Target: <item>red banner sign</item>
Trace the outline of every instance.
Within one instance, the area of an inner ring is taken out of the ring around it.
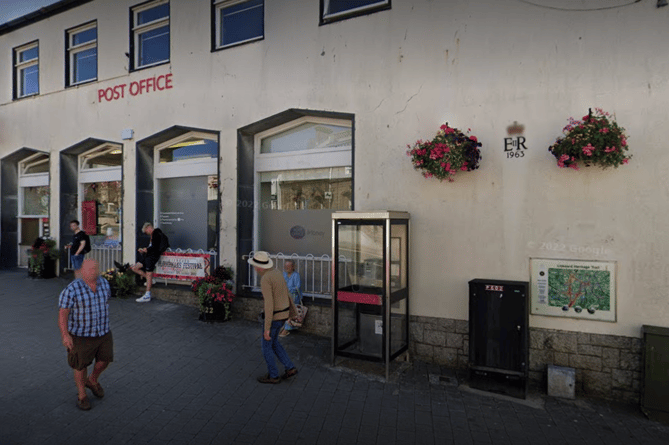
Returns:
[[[82,201],[82,222],[81,229],[89,235],[97,235],[97,205],[96,201]]]

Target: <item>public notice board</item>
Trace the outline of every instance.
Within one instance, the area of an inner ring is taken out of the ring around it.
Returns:
[[[613,322],[616,321],[616,262],[546,259],[538,259],[532,258],[530,262],[531,268],[531,313],[537,315],[544,315]]]
[[[210,274],[210,254],[202,253],[188,253],[166,252],[161,255],[159,262],[157,262],[154,278],[159,278],[186,281],[191,281],[197,278],[200,278]]]

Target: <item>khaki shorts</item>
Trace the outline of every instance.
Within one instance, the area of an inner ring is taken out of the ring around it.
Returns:
[[[100,337],[82,337],[72,336],[74,348],[68,351],[68,365],[75,370],[82,370],[93,363],[93,360],[105,362],[113,362],[113,339],[111,331]]]

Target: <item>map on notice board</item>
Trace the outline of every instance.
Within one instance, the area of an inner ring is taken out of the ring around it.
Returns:
[[[545,315],[605,321],[616,321],[615,276],[615,262],[605,262],[570,260],[538,259],[531,259],[531,314]]]

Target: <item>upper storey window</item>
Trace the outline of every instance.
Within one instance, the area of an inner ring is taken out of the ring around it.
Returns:
[[[230,46],[249,42],[262,39],[264,36],[264,0],[214,0],[215,28],[216,32],[214,49],[221,49]]]
[[[39,45],[37,41],[23,46],[15,48],[13,53],[14,57],[14,98],[21,98],[33,95],[39,94]]]
[[[132,8],[132,38],[131,45],[133,49],[132,54],[132,68],[137,69],[155,65],[170,61],[170,32],[169,1],[165,0],[159,0],[142,4]]]
[[[324,24],[374,12],[386,9],[390,9],[391,5],[391,0],[321,0],[321,11],[320,24]]]
[[[67,31],[67,59],[66,61],[68,86],[95,80],[97,79],[97,23],[91,23]]]

